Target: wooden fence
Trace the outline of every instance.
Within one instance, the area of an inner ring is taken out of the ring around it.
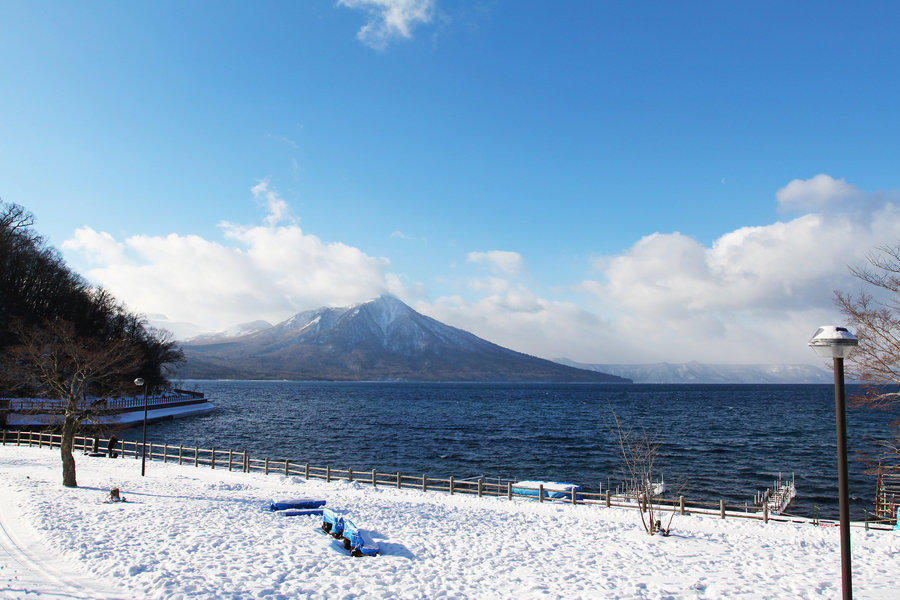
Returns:
[[[512,481],[486,478],[433,478],[425,474],[381,473],[376,470],[335,469],[330,466],[320,467],[294,460],[251,456],[248,452],[230,449],[204,448],[147,442],[145,459],[190,466],[250,473],[278,474],[330,481],[343,480],[377,486],[386,486],[455,494],[474,494],[480,497],[526,498],[537,501],[585,505],[645,509],[644,500],[607,492],[573,491],[562,498],[545,498],[542,486],[537,496],[514,493]],[[676,498],[653,498],[653,508],[657,511],[674,511],[682,515],[694,514],[715,515],[721,518],[744,518],[780,522],[809,523],[822,526],[837,526],[835,521],[785,515],[771,515],[754,507],[729,505],[723,500],[716,502],[688,501],[683,495]],[[2,430],[2,444],[59,447],[61,437],[60,433]],[[141,443],[136,441],[120,441],[114,451],[123,457],[141,458]],[[875,516],[869,520],[868,515],[864,522],[850,524],[868,530],[890,530],[895,522]],[[94,438],[75,436],[75,450],[88,454],[94,450]],[[108,439],[98,439],[100,450],[107,447]]]

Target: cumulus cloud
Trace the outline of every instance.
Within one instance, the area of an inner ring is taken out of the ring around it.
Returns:
[[[99,233],[87,226],[76,231],[72,239],[64,241],[61,246],[63,250],[73,250],[83,252],[93,260],[103,263],[122,262],[124,258],[124,246],[107,233]]]
[[[467,256],[467,262],[484,265],[493,272],[502,274],[513,277],[518,275],[524,270],[524,261],[522,257],[519,253],[508,251],[493,250],[486,252],[470,252]]]
[[[557,301],[558,291],[540,291],[538,282],[518,280],[525,258],[515,252],[470,252],[466,262],[488,268],[491,276],[469,278],[467,294],[442,297],[432,303],[419,302],[421,311],[503,345],[543,357],[568,357],[582,362],[613,363],[679,362],[818,363],[806,345],[809,337],[819,325],[843,320],[833,303],[834,289],[853,290],[858,284],[846,266],[864,263],[866,251],[875,245],[900,239],[900,207],[894,192],[863,192],[846,182],[825,176],[793,181],[777,192],[778,205],[806,212],[793,219],[726,232],[709,245],[678,232],[648,234],[617,255],[598,257],[593,264],[597,274],[571,287],[590,301],[586,304]]]
[[[795,179],[776,192],[779,210],[783,212],[795,211],[799,212],[836,213],[855,213],[861,218],[868,218],[887,204],[900,202],[900,193],[896,190],[870,192],[862,190],[843,179],[836,179],[826,174],[819,174],[807,180]]]
[[[619,255],[597,261],[601,277],[582,282],[579,289],[593,296],[600,306],[615,313],[614,326],[618,337],[642,340],[648,356],[655,354],[659,360],[699,360],[709,362],[758,362],[811,361],[804,343],[821,322],[841,320],[833,304],[833,289],[852,289],[855,284],[846,266],[863,262],[865,251],[878,243],[900,239],[900,209],[888,201],[870,213],[809,213],[790,221],[739,229],[722,235],[709,247],[678,233],[656,233],[643,238]],[[836,191],[852,189],[844,183],[821,179],[809,185],[796,184],[782,197],[820,203],[825,198],[834,198]]]
[[[357,38],[368,46],[377,49],[382,49],[393,40],[397,38],[411,39],[413,27],[423,23],[430,23],[434,17],[435,0],[339,0],[338,4],[354,9],[360,9],[366,11],[369,16],[369,22],[358,31]]]
[[[388,259],[369,256],[359,249],[339,242],[325,242],[316,236],[306,233],[294,222],[279,225],[287,213],[287,204],[264,183],[253,188],[254,196],[265,198],[269,211],[262,225],[250,226],[222,223],[223,241],[211,241],[195,235],[133,236],[119,243],[108,233],[99,233],[88,227],[81,228],[63,246],[69,250],[82,252],[95,264],[85,275],[112,292],[133,310],[166,314],[168,321],[199,324],[204,331],[221,330],[242,322],[259,319],[277,322],[312,307],[346,305],[388,292],[403,296],[406,290],[401,281],[387,272],[390,266]]]

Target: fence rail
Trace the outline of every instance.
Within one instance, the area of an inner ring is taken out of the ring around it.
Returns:
[[[145,448],[146,459],[182,465],[251,473],[277,474],[329,481],[343,480],[365,484],[420,490],[512,499],[527,498],[535,501],[612,507],[645,509],[644,501],[609,492],[573,491],[562,498],[545,497],[542,485],[536,495],[527,495],[514,492],[513,482],[494,478],[435,478],[422,474],[382,473],[375,470],[336,469],[329,466],[314,466],[304,462],[290,459],[251,456],[246,450],[188,447],[181,445],[148,442]],[[692,514],[714,515],[723,518],[747,518],[765,521],[807,523],[823,526],[836,526],[835,521],[780,514],[775,515],[746,506],[726,504],[724,500],[716,502],[690,501],[683,496],[675,498],[653,498],[653,510]],[[59,433],[18,430],[2,430],[2,445],[60,447],[61,438]],[[869,530],[890,530],[896,521],[874,513],[871,520],[867,512],[866,521],[851,525]],[[98,450],[95,438],[99,443],[99,448],[107,448],[109,439],[75,436],[74,449],[88,454]],[[141,458],[141,442],[125,440],[118,442],[114,450],[117,456]]]
[[[105,410],[113,411],[144,407],[144,396],[132,396],[134,397],[103,398],[83,400],[78,403],[78,410]],[[65,401],[61,400],[26,398],[3,398],[10,412],[46,412],[58,409],[65,405]],[[184,390],[175,390],[175,391],[151,395],[146,398],[148,407],[163,405],[172,405],[181,402],[195,402],[205,396],[201,393]]]

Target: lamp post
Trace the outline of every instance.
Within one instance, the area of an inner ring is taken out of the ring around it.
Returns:
[[[145,459],[146,437],[148,410],[148,390],[143,378],[136,378],[134,381],[135,385],[144,388],[144,406],[143,427],[143,431],[141,453],[141,475],[145,477]]]
[[[834,326],[824,326],[819,328],[809,342],[809,346],[822,358],[833,358],[834,372],[838,464],[842,582],[843,600],[852,600],[849,500],[845,405],[844,372],[844,360],[858,344],[857,338],[844,327]]]

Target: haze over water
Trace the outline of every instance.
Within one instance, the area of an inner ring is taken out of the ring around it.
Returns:
[[[690,500],[744,505],[780,475],[796,478],[797,498],[788,513],[813,517],[817,505],[822,518],[837,518],[837,461],[833,387],[829,385],[690,385],[365,383],[272,381],[187,381],[183,386],[205,393],[218,407],[212,415],[152,424],[148,429],[148,441],[211,448],[245,450],[258,457],[287,458],[316,466],[442,477],[498,476],[508,478],[568,481],[590,488],[614,488],[623,480],[613,434],[609,428],[612,409],[626,427],[645,431],[662,443],[658,468],[670,488],[686,483],[683,494]],[[863,474],[863,467],[852,454],[871,447],[868,438],[885,438],[892,413],[850,408],[847,415],[852,517],[859,520],[874,506],[875,477]],[[133,428],[120,437],[140,440],[140,428]]]

